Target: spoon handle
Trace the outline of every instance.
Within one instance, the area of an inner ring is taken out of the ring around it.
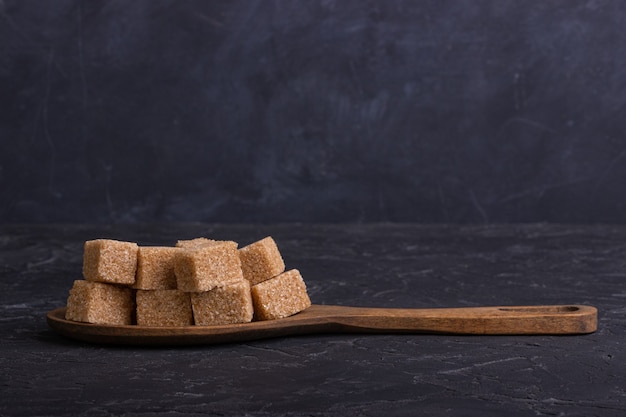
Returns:
[[[490,335],[521,334],[580,334],[591,333],[597,330],[597,309],[591,306],[579,305],[544,305],[542,306],[509,306],[423,309],[370,308],[335,306],[325,306],[317,313],[326,317],[334,331],[345,332],[398,332]]]

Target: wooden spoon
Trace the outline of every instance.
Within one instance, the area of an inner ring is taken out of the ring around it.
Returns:
[[[151,327],[132,325],[107,325],[76,322],[65,319],[65,307],[47,313],[47,324],[62,335],[87,342],[132,345],[186,345],[249,341],[266,338],[293,335],[329,333],[418,333],[472,335],[558,335],[591,333],[597,330],[597,308],[590,306],[574,305],[519,306],[419,309],[345,307],[329,305],[314,305],[295,315],[282,319],[228,325],[171,327]]]

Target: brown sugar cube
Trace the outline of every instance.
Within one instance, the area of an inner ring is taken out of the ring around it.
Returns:
[[[176,289],[172,290],[137,290],[136,297],[136,315],[137,325],[144,326],[188,326],[193,324],[192,312],[189,294]]]
[[[133,291],[129,288],[104,283],[81,280],[75,280],[68,296],[65,318],[69,320],[92,323],[119,325],[130,325],[132,320],[132,315],[134,310]]]
[[[211,244],[217,241],[213,240],[203,237],[198,237],[200,238],[196,238],[188,240],[178,240],[176,244],[176,247],[183,248],[188,248],[200,246],[206,244]]]
[[[251,291],[256,319],[261,320],[267,320],[287,317],[308,308],[311,304],[309,297],[306,290],[306,286],[298,270],[292,269],[268,280],[262,282],[251,287]]]
[[[241,265],[244,278],[250,281],[251,285],[257,284],[282,273],[285,269],[285,265],[277,246],[272,237],[267,237],[263,239],[239,249],[239,253],[241,260]]]
[[[83,274],[85,280],[109,283],[124,284],[134,284],[137,265],[137,257],[138,245],[135,243],[104,239],[98,239],[96,240],[86,241],[84,245]]]
[[[198,292],[210,290],[215,287],[224,285],[230,282],[244,279],[242,274],[241,265],[236,242],[228,241],[214,241],[214,242],[188,248],[182,248],[175,258],[175,272],[178,289],[189,292]]]
[[[215,325],[251,322],[254,312],[250,290],[250,283],[246,280],[241,280],[236,282],[204,292],[195,293],[191,293],[191,300],[195,325]]]
[[[169,247],[143,247],[139,246],[137,256],[137,262],[136,281],[132,288],[145,290],[168,289],[176,289],[176,279],[174,270],[175,256],[181,248]]]

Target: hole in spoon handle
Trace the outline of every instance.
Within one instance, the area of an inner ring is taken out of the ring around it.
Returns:
[[[569,313],[573,312],[580,311],[580,307],[572,305],[556,305],[554,306],[530,306],[508,307],[500,307],[497,309],[504,312],[533,313],[544,313],[548,314],[553,313]]]

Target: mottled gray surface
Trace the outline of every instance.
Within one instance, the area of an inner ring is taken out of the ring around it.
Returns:
[[[0,415],[103,415],[326,416],[413,416],[421,413],[433,416],[623,416],[626,412],[625,317],[626,284],[626,227],[601,226],[574,227],[541,225],[476,227],[392,225],[343,226],[339,225],[225,226],[195,224],[175,226],[0,226]],[[330,335],[291,337],[235,344],[173,348],[125,348],[84,344],[60,337],[46,326],[45,312],[64,305],[72,281],[80,276],[83,240],[100,237],[134,240],[141,244],[173,244],[177,239],[203,235],[247,243],[270,234],[275,237],[288,267],[300,268],[314,303],[393,307],[435,307],[575,303],[596,305],[600,310],[599,332],[584,336],[542,336]]]
[[[464,223],[499,222],[597,222],[626,223],[626,163],[626,30],[626,8],[618,1],[590,0],[482,1],[428,0],[299,0],[295,1],[117,0],[1,0],[0,13],[0,222],[378,222]]]

